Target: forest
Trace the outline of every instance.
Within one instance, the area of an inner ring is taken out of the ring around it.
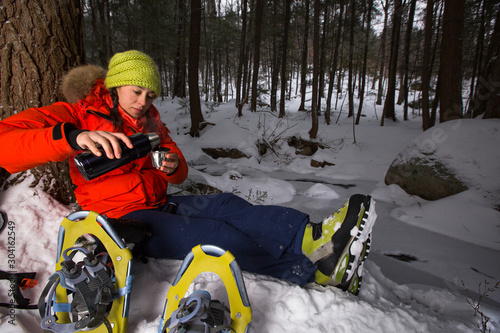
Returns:
[[[317,139],[319,120],[329,124],[335,120],[333,116],[340,103],[347,99],[348,115],[356,123],[361,122],[364,96],[377,93],[376,103],[384,108],[379,125],[389,121],[403,121],[411,117],[421,117],[423,131],[440,122],[467,117],[500,118],[500,0],[189,0],[29,0],[23,1],[3,0],[0,9],[0,120],[29,107],[46,105],[63,99],[58,87],[62,76],[71,68],[85,63],[105,66],[114,53],[136,48],[150,55],[158,65],[162,76],[162,97],[185,99],[191,115],[190,135],[197,137],[206,124],[200,103],[234,103],[235,116],[265,108],[281,117],[286,116],[285,101],[293,98],[301,100],[299,110],[310,114],[307,118],[311,122],[310,139]],[[37,177],[50,173],[59,182],[70,177],[61,177],[66,167],[52,165],[43,169]],[[404,110],[403,119],[396,119],[395,107],[398,103]],[[71,190],[63,190],[56,198],[72,197]],[[53,188],[68,189],[72,184],[61,184]],[[359,106],[355,111],[353,99],[359,99]]]
[[[140,49],[153,56],[159,65],[164,79],[163,96],[186,98],[192,87],[188,82],[188,65],[195,56],[199,60],[198,76],[193,79],[199,87],[200,98],[218,103],[234,100],[240,116],[245,105],[252,112],[262,105],[262,95],[270,96],[268,108],[285,116],[284,99],[301,96],[300,110],[311,112],[313,121],[310,137],[316,138],[315,123],[320,116],[329,124],[332,113],[337,107],[339,93],[348,95],[349,115],[360,121],[364,96],[368,90],[377,90],[377,104],[383,106],[382,126],[385,119],[395,120],[394,104],[403,105],[405,121],[409,112],[422,116],[422,126],[424,130],[439,122],[464,117],[500,117],[500,104],[497,98],[499,71],[498,56],[500,29],[499,25],[500,1],[472,0],[302,0],[210,0],[178,1],[168,0],[113,1],[83,0],[85,61],[105,65],[114,52],[134,48]],[[306,104],[306,89],[312,89],[314,98]],[[356,94],[361,101],[358,110],[354,110],[353,98]],[[194,40],[194,30],[199,31],[199,41]],[[342,91],[347,79],[347,92]],[[409,92],[418,97],[409,99]]]

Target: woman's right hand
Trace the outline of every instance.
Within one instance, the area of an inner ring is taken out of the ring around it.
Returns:
[[[103,131],[84,131],[79,134],[76,139],[77,144],[83,149],[90,150],[93,154],[97,156],[103,155],[99,149],[101,146],[107,157],[111,159],[115,158],[119,159],[121,156],[121,152],[120,141],[125,143],[127,147],[132,148],[134,147],[130,139],[123,133],[119,133]]]

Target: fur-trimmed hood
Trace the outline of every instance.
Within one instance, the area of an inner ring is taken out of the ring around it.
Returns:
[[[68,103],[75,103],[79,100],[86,98],[94,86],[97,79],[105,79],[107,70],[102,67],[94,65],[83,65],[72,69],[65,74],[62,79],[61,90]]]

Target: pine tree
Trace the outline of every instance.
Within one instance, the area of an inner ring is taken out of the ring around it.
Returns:
[[[79,1],[53,0],[26,0],[22,2],[4,1],[0,7],[0,41],[1,59],[0,74],[1,78],[0,89],[0,120],[24,109],[52,104],[65,98],[59,93],[58,85],[63,74],[71,68],[82,63],[83,55],[81,24],[81,10]],[[36,179],[36,183],[42,183],[43,189],[59,201],[65,204],[76,201],[73,194],[73,187],[66,162],[47,164],[36,168],[31,171]]]
[[[386,97],[384,104],[383,115],[381,119],[381,125],[385,124],[383,119],[388,118],[396,120],[395,113],[395,90],[396,84],[397,70],[399,46],[400,25],[401,21],[402,5],[402,0],[395,0],[392,26],[392,30],[390,48],[390,57],[389,70],[388,85]]]
[[[461,92],[462,72],[461,63],[462,65],[462,30],[464,15],[465,0],[445,0],[445,4],[443,16],[443,34],[441,44],[440,60],[439,81],[442,83],[439,87],[440,93],[440,122],[448,121],[462,117],[463,109],[462,96]]]
[[[189,79],[189,88],[190,106],[191,124],[190,135],[194,137],[198,137],[204,121],[203,115],[201,109],[199,90],[199,65],[200,43],[201,21],[201,17],[202,9],[201,0],[191,0],[191,19],[189,43],[189,56],[188,65],[189,69],[188,73]]]

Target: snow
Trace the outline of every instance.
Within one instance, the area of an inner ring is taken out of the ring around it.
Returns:
[[[190,178],[236,194],[256,204],[276,204],[294,207],[309,214],[314,221],[320,221],[341,206],[354,193],[370,194],[376,199],[378,220],[374,227],[372,247],[366,264],[360,295],[355,296],[335,288],[311,284],[302,288],[287,282],[244,272],[244,279],[253,311],[252,332],[463,332],[480,331],[481,320],[468,302],[477,302],[485,283],[493,287],[500,279],[500,213],[497,209],[500,201],[500,150],[500,120],[471,119],[446,123],[422,133],[420,116],[412,115],[409,121],[386,121],[382,128],[378,116],[382,108],[373,104],[373,94],[365,99],[364,115],[353,133],[352,118],[347,118],[345,106],[337,124],[337,112],[332,117],[333,123],[327,126],[321,116],[317,140],[328,149],[320,149],[310,157],[295,154],[295,150],[287,145],[286,139],[292,136],[309,139],[310,115],[297,111],[300,100],[287,101],[288,115],[282,120],[265,108],[251,114],[247,109],[239,119],[233,102],[205,108],[204,117],[210,124],[197,139],[186,135],[190,126],[189,114],[178,100],[156,101],[157,106],[174,139],[183,151],[190,165]],[[0,209],[7,212],[14,225],[0,233],[1,269],[20,272],[36,271],[39,285],[23,292],[34,303],[54,269],[58,226],[63,218],[75,209],[57,203],[38,188],[30,188],[31,179],[29,175],[24,181],[0,194]],[[419,146],[433,152],[461,175],[471,189],[435,202],[409,195],[396,185],[384,185],[385,172],[399,153]],[[129,319],[129,332],[157,332],[167,292],[181,264],[178,260],[151,260],[135,264],[131,309]],[[15,310],[11,317],[8,309],[0,309],[0,331],[5,332],[41,332],[38,311]],[[500,290],[480,299],[480,310],[491,318],[488,327],[492,332],[500,332]],[[227,298],[221,281],[212,274],[204,274],[195,280],[189,291],[207,289],[216,300]],[[201,151],[207,147],[238,148],[251,157],[232,160],[226,158],[212,159]],[[263,156],[258,156],[256,144],[259,139],[273,144],[273,148]],[[0,302],[7,302],[8,283],[0,281]],[[311,159],[332,164],[319,168],[311,167]],[[15,242],[9,245],[8,231],[15,233]],[[8,262],[8,253],[14,253],[16,261]],[[180,191],[181,187],[171,187],[170,192]],[[398,118],[402,120],[401,109],[397,107]]]

